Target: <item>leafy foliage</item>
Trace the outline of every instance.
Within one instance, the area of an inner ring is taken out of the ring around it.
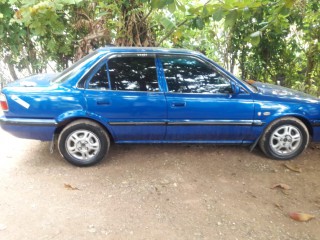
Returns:
[[[47,70],[48,66],[55,70],[61,70],[93,49],[108,44],[114,44],[120,46],[159,46],[188,48],[203,52],[243,79],[251,79],[276,83],[294,88],[320,96],[320,41],[320,15],[318,0],[209,0],[205,2],[198,0],[118,0],[114,1],[108,0],[0,0],[0,41],[1,47],[0,56],[8,67],[10,74],[14,79],[18,78],[16,71],[26,71],[30,74],[40,73]]]

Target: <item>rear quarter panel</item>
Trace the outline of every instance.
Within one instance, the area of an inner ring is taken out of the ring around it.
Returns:
[[[5,88],[2,92],[6,95],[9,107],[9,111],[5,113],[5,117],[30,118],[37,118],[54,119],[58,116],[66,112],[71,111],[84,110],[86,105],[81,91],[76,89],[71,89],[60,86],[50,86],[52,87],[40,88],[12,87]]]

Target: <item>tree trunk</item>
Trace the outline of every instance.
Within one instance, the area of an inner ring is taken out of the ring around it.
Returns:
[[[123,4],[121,11],[121,16],[123,24],[118,31],[120,37],[116,38],[116,46],[133,46],[144,47],[155,46],[155,39],[154,34],[150,28],[147,18],[150,15],[151,11],[145,15],[141,10],[137,12],[132,10],[141,8],[140,4],[135,2],[135,0],[132,0],[130,6]]]
[[[12,56],[9,55],[5,56],[4,60],[5,64],[7,64],[10,74],[13,80],[17,80],[18,78],[18,77],[15,70],[14,65],[13,63],[12,65],[11,57]]]
[[[316,64],[315,60],[317,52],[317,46],[314,44],[310,45],[309,47],[306,55],[307,59],[307,64],[305,76],[305,80],[306,92],[309,92],[311,88],[312,84],[312,74]]]
[[[17,73],[16,75],[15,69],[13,64],[7,63],[10,73],[11,76],[13,80],[17,80],[18,78]]]
[[[232,53],[230,67],[230,71],[233,75],[234,71],[236,57],[236,54],[234,53]]]

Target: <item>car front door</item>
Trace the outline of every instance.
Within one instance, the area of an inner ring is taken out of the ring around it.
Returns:
[[[166,128],[165,123],[166,117],[166,100],[163,92],[159,87],[156,70],[155,59],[155,55],[141,54],[120,54],[111,56],[97,67],[95,71],[87,82],[85,94],[87,101],[87,105],[88,111],[96,116],[101,117],[109,127],[112,132],[116,142],[153,142],[163,141]]]
[[[159,55],[158,60],[160,63],[163,75],[167,84],[166,94],[168,114],[166,141],[183,142],[206,142],[237,143],[244,142],[250,138],[252,129],[253,119],[253,100],[248,92],[242,91],[236,95],[232,94],[231,80],[209,63],[201,59],[190,56],[172,55]]]

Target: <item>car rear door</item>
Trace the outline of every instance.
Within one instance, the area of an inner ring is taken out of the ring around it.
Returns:
[[[253,112],[254,110],[253,101],[249,93],[244,91],[237,95],[232,94],[231,80],[213,66],[201,59],[190,56],[176,55],[159,55],[158,59],[161,65],[163,76],[167,84],[166,94],[168,114],[168,118],[166,138],[167,141],[192,142],[209,142],[232,143],[241,143],[251,138],[253,121]]]
[[[163,141],[166,129],[165,122],[167,116],[166,107],[166,100],[163,92],[159,86],[157,77],[155,61],[155,56],[151,54],[118,54],[110,56],[107,60],[99,64],[96,71],[92,75],[86,86],[85,96],[87,100],[87,107],[89,112],[102,119],[112,132],[116,142],[154,142]]]

